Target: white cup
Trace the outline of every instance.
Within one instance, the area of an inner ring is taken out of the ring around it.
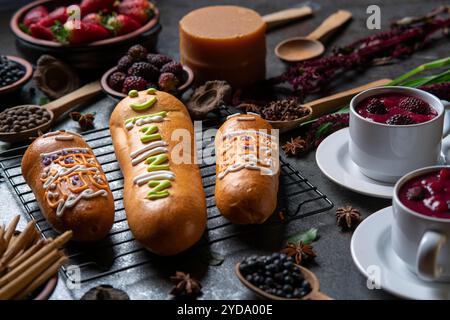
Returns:
[[[394,219],[391,228],[391,241],[392,247],[397,256],[406,263],[410,270],[417,274],[421,279],[433,281],[450,281],[450,219],[432,217],[418,213],[406,207],[399,199],[398,193],[404,183],[414,178],[430,172],[437,171],[446,166],[432,166],[413,171],[407,174],[397,182],[394,189],[393,202],[393,211]]]
[[[441,153],[441,149],[443,134],[445,109],[443,104],[437,97],[419,89],[404,87],[391,87],[387,86],[370,89],[360,93],[353,98],[350,103],[350,114],[349,127],[350,131],[349,152],[351,159],[359,168],[362,173],[370,178],[380,181],[391,183],[395,182],[406,173],[419,168],[438,164]],[[370,121],[357,113],[356,108],[365,99],[373,96],[396,93],[416,97],[425,101],[438,112],[437,116],[429,121],[423,123],[408,125],[391,125]],[[450,148],[450,140],[443,145],[446,150]],[[447,135],[448,129],[446,125],[445,137]]]

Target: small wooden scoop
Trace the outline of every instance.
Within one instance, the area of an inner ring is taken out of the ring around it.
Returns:
[[[293,8],[287,9],[269,14],[262,17],[262,18],[266,23],[267,29],[271,29],[293,21],[305,17],[312,15],[313,9],[308,6],[303,6],[305,7]]]
[[[69,94],[42,106],[26,105],[27,106],[33,106],[46,109],[50,115],[50,119],[48,122],[31,129],[19,132],[0,133],[0,141],[10,142],[11,143],[23,141],[31,137],[37,137],[39,131],[44,133],[50,129],[51,125],[55,123],[60,117],[74,107],[87,101],[101,92],[101,86],[99,80],[85,85]],[[17,106],[6,110],[12,110],[23,106]]]
[[[315,274],[306,268],[298,265],[297,266],[301,271],[306,281],[310,284],[311,288],[311,292],[301,298],[294,298],[290,299],[270,294],[259,288],[254,285],[245,279],[245,277],[241,273],[239,267],[241,263],[237,263],[235,270],[237,276],[242,283],[248,288],[255,293],[261,297],[271,300],[333,300],[333,299],[320,291],[320,283],[318,279]]]
[[[339,108],[350,102],[351,98],[361,92],[371,88],[387,85],[392,80],[388,79],[381,79],[356,88],[355,88],[338,93],[316,100],[303,104],[302,106],[309,109],[309,114],[303,117],[294,120],[278,121],[268,121],[272,126],[274,128],[279,129],[282,133],[293,129],[306,122],[335,111]]]

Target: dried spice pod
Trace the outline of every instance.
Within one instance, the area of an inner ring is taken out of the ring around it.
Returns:
[[[361,215],[358,210],[348,205],[349,206],[342,207],[337,209],[336,212],[336,220],[337,224],[345,230],[351,230],[355,229],[357,225],[361,222],[362,218]]]
[[[225,81],[207,81],[205,84],[197,88],[191,96],[188,101],[186,105],[191,115],[194,119],[201,119],[205,118],[208,113],[212,111],[216,110],[220,107],[229,103],[231,99],[232,89],[230,85]]]
[[[92,288],[83,295],[80,300],[130,300],[130,298],[126,292],[122,290],[118,289],[115,288],[109,285],[100,285],[93,288]]]
[[[78,76],[70,66],[63,62],[49,55],[42,55],[38,60],[36,69],[33,76],[36,86],[49,97],[55,99],[59,98],[77,89],[80,85],[80,81]]]

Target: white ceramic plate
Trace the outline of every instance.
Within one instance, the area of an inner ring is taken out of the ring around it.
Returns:
[[[361,173],[356,165],[351,159],[349,155],[349,128],[344,128],[327,137],[319,146],[316,153],[316,161],[319,168],[329,179],[342,186],[355,192],[370,196],[381,198],[392,199],[394,184],[385,183],[374,180],[367,177]]]
[[[390,244],[391,238],[391,225],[393,217],[392,211],[392,207],[388,207],[371,215],[362,222],[355,231],[351,240],[351,253],[354,262],[363,275],[372,279],[378,278],[382,289],[400,297],[410,299],[450,299],[450,283],[427,282],[420,279],[412,272],[408,269],[406,265],[394,252]]]

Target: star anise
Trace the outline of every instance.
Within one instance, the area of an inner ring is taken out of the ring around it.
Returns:
[[[301,137],[297,137],[295,138],[291,138],[291,140],[285,143],[282,147],[287,156],[294,156],[306,150],[306,146],[307,144],[305,140],[304,141]]]
[[[340,226],[344,229],[354,229],[362,220],[360,212],[349,205],[347,206],[336,209],[336,221],[339,226]]]
[[[190,274],[178,271],[177,271],[175,275],[170,278],[175,285],[173,289],[169,292],[176,297],[182,297],[182,296],[191,298],[200,295],[202,286],[199,281],[191,277]]]
[[[313,251],[313,247],[309,244],[305,244],[301,242],[297,244],[293,243],[288,243],[286,247],[285,248],[281,250],[281,252],[287,255],[295,258],[296,265],[297,264],[302,264],[302,262],[313,260],[316,256],[315,252]]]
[[[87,113],[83,114],[79,112],[72,112],[68,115],[72,120],[78,122],[81,128],[84,129],[90,129],[94,127],[95,113]]]

